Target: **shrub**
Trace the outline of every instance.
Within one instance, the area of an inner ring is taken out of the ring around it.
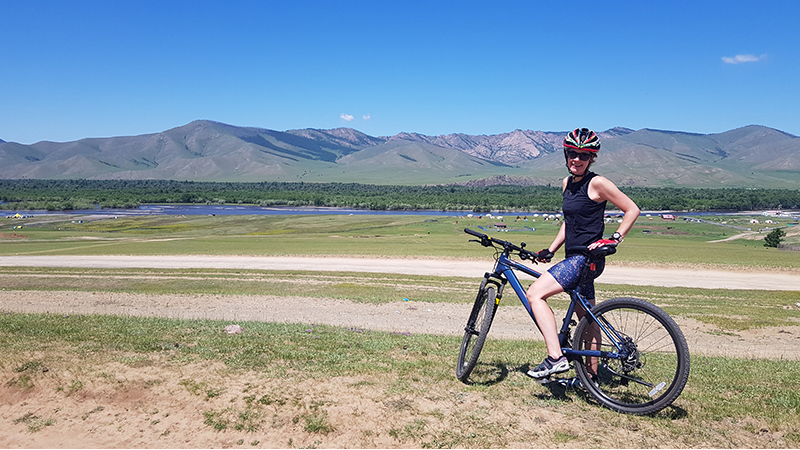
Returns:
[[[772,231],[765,237],[765,241],[764,246],[767,247],[777,248],[781,241],[785,235],[785,232],[779,228]]]

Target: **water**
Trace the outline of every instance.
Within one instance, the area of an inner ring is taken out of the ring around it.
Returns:
[[[139,208],[138,213],[149,214],[188,215],[425,215],[448,216],[462,216],[472,212],[458,211],[416,210],[412,211],[390,211],[319,207],[265,207],[242,205],[143,205]]]
[[[411,210],[395,210],[389,211],[323,207],[264,207],[248,205],[142,205],[136,209],[99,209],[64,211],[22,211],[0,210],[0,214],[4,217],[19,213],[23,215],[67,214],[76,215],[98,214],[109,215],[185,215],[189,216],[204,215],[419,215],[456,217],[471,214],[475,216],[484,216],[488,213],[476,213],[469,211]],[[673,212],[677,216],[751,215],[760,215],[761,211],[710,211],[706,212]],[[532,216],[544,214],[552,214],[552,212],[528,211],[516,211],[512,212],[491,212],[493,216],[515,217],[520,216]],[[643,212],[642,216],[649,213],[653,216],[660,216],[664,211]],[[796,215],[800,214],[796,211],[784,211]],[[618,214],[614,211],[607,211],[608,214]]]
[[[62,211],[20,211],[0,210],[0,214],[7,216],[19,213],[23,215],[66,214],[81,215],[92,214],[115,215],[416,215],[456,217],[471,214],[475,216],[484,216],[488,213],[475,213],[471,211],[410,210],[395,210],[389,211],[323,207],[264,207],[248,205],[142,205],[137,209],[101,209]],[[546,214],[541,212],[492,212],[493,216],[515,217],[520,216],[533,216],[537,214]]]

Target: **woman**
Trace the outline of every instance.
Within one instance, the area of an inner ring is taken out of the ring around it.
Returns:
[[[569,362],[561,350],[555,316],[546,301],[552,295],[577,287],[580,272],[586,257],[582,254],[568,252],[574,246],[585,246],[592,249],[605,245],[616,245],[622,242],[641,212],[636,204],[609,180],[590,171],[590,167],[595,160],[600,148],[599,138],[594,132],[586,128],[580,128],[568,133],[563,143],[566,165],[571,175],[563,180],[563,199],[562,208],[565,219],[556,237],[550,246],[538,253],[537,260],[547,263],[562,245],[566,245],[567,253],[565,259],[552,267],[540,277],[527,291],[527,297],[547,347],[548,357],[537,367],[527,372],[533,378],[542,378],[569,370]],[[604,239],[604,212],[608,201],[624,213],[622,223],[610,239]],[[593,280],[589,280],[581,289],[582,294],[593,306],[595,301]],[[599,264],[594,276],[599,276],[603,268]],[[577,313],[582,318],[584,310]]]

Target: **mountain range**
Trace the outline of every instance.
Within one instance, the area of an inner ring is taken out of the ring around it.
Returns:
[[[567,174],[561,145],[565,132],[520,130],[494,135],[453,134],[433,136],[405,132],[392,136],[374,137],[350,128],[277,131],[263,128],[241,127],[205,120],[197,120],[183,126],[157,133],[134,136],[83,139],[61,143],[44,141],[29,145],[0,141],[0,179],[161,179],[207,181],[271,181],[350,182],[377,184],[466,184],[473,185],[502,184],[555,184]],[[764,126],[752,125],[716,134],[704,134],[648,129],[635,130],[619,127],[600,132],[602,147],[593,170],[624,186],[759,187],[800,188],[800,137]]]

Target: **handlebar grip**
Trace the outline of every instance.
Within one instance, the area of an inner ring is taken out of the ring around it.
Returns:
[[[466,228],[463,230],[467,233],[480,239],[480,245],[487,247],[492,246],[496,243],[501,245],[505,245],[504,241],[496,240],[492,239],[486,234],[480,233]]]
[[[464,231],[466,233],[479,238],[482,238],[488,235],[481,233],[480,233],[467,228],[465,228]]]

